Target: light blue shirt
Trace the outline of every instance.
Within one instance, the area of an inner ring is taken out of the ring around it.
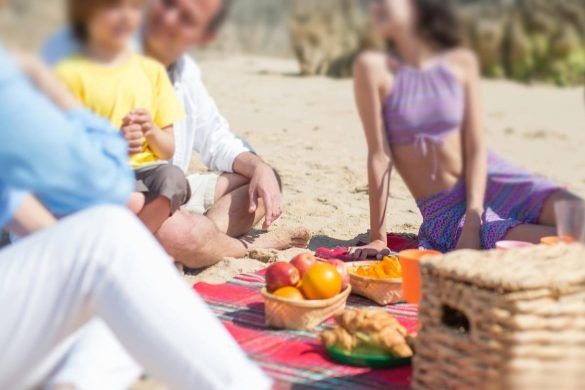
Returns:
[[[129,165],[127,144],[116,130],[105,120],[84,109],[79,109],[64,113],[36,89],[19,69],[4,49],[0,45],[0,226],[6,225],[21,202],[25,192],[34,193],[56,216],[63,216],[98,204],[126,204],[135,184],[134,177]]]

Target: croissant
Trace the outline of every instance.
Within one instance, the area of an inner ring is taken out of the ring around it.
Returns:
[[[321,340],[325,345],[337,347],[347,352],[351,352],[356,348],[360,346],[368,346],[380,349],[396,357],[404,358],[413,356],[413,351],[409,345],[407,340],[408,336],[406,329],[398,323],[394,317],[385,311],[373,309],[361,309],[357,310],[347,310],[335,317],[337,326],[330,330],[324,331],[321,335]]]

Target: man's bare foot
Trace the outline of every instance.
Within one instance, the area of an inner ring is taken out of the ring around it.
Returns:
[[[254,235],[245,236],[240,239],[249,250],[258,249],[269,249],[284,250],[295,247],[298,248],[306,248],[308,245],[311,238],[311,232],[306,228],[300,227],[298,228],[282,229]]]

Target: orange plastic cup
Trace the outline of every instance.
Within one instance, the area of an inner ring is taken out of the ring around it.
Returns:
[[[550,237],[545,237],[541,239],[541,244],[552,246],[562,244],[571,244],[576,242],[576,240],[572,237],[568,236],[562,237],[556,236],[552,236]]]
[[[441,255],[440,252],[428,250],[419,250],[416,249],[412,250],[407,250],[399,253],[399,259],[402,268],[403,288],[403,297],[408,303],[415,304],[419,304],[421,300],[421,279],[420,260],[425,256]]]

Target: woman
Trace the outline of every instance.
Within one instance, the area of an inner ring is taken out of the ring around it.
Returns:
[[[58,364],[69,336],[96,318],[104,321],[135,360],[150,374],[174,388],[270,388],[270,382],[260,370],[250,362],[204,303],[178,276],[170,259],[139,221],[121,206],[127,203],[135,183],[127,163],[128,146],[105,121],[82,109],[73,97],[37,62],[26,60],[22,63],[26,76],[9,54],[0,46],[0,203],[0,229],[8,223],[21,228],[20,233],[46,228],[0,251],[0,346],[0,389],[42,388]],[[33,211],[37,205],[28,192],[35,194],[46,206],[60,215],[69,215],[79,210],[92,208],[69,217],[53,225],[50,215]]]
[[[559,200],[576,197],[555,184],[517,168],[488,152],[485,141],[482,103],[480,97],[480,72],[476,56],[461,45],[459,22],[449,1],[440,0],[382,0],[373,4],[374,23],[394,49],[389,53],[364,53],[355,64],[355,94],[368,145],[368,168],[371,221],[371,238],[368,246],[350,249],[353,257],[361,259],[378,254],[386,248],[386,211],[391,171],[396,167],[416,201],[424,218],[419,235],[421,246],[445,252],[461,248],[480,249],[494,248],[496,242],[503,239],[538,242],[541,237],[556,234],[553,203]]]

